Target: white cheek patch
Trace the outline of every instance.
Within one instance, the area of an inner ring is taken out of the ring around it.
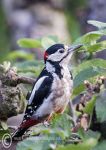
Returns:
[[[35,84],[30,97],[28,103],[30,105],[32,103],[35,93],[39,88],[44,80],[47,76],[45,76],[41,78],[35,83],[37,84]]]
[[[48,59],[49,60],[55,61],[59,61],[67,54],[65,53],[62,54],[57,51],[58,52],[54,52],[56,53],[50,55]]]

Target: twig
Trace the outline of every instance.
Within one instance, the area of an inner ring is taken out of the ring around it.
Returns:
[[[19,76],[17,79],[17,83],[20,84],[20,83],[27,84],[34,84],[35,81],[36,80],[28,77]]]
[[[106,77],[102,76],[101,76],[99,77],[98,77],[95,84],[93,84],[86,80],[85,82],[84,80],[84,84],[86,88],[86,92],[81,94],[78,96],[72,101],[74,105],[73,104],[74,108],[75,109],[80,112],[81,112],[81,115],[77,117],[77,120],[76,127],[73,128],[73,132],[77,130],[81,127],[85,129],[83,130],[87,130],[88,126],[89,128],[89,124],[90,116],[89,115],[84,113],[83,110],[83,109],[86,105],[92,98],[96,93],[100,93],[101,89],[101,87],[103,84],[105,88],[106,81]]]
[[[3,85],[11,86],[15,87],[19,84],[21,83],[26,84],[34,84],[34,83],[36,79],[30,78],[31,77],[26,77],[18,75],[16,71],[11,68],[5,73],[5,74],[0,77],[0,81],[1,80]]]

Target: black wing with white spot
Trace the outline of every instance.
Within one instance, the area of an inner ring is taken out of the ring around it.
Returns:
[[[40,77],[37,82],[36,82],[34,86],[30,97],[28,103],[25,113],[24,119],[22,120],[26,120],[30,118],[33,114],[42,104],[44,100],[44,98],[45,98],[50,94],[51,90],[51,85],[53,81],[53,80],[52,76],[42,76],[44,77]]]

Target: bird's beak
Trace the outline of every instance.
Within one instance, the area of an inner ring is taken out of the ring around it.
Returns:
[[[68,48],[68,51],[69,53],[74,51],[78,49],[84,45],[80,44],[78,45],[72,46]]]

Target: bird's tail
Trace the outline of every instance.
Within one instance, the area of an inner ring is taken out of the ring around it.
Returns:
[[[23,136],[25,132],[28,128],[24,128],[20,127],[12,134],[12,141],[21,140],[22,140],[22,136]]]
[[[20,127],[12,134],[12,138],[13,142],[15,140],[22,140],[22,137],[24,133],[25,133],[28,128],[39,123],[41,123],[37,120],[30,119],[26,121],[21,123]]]

